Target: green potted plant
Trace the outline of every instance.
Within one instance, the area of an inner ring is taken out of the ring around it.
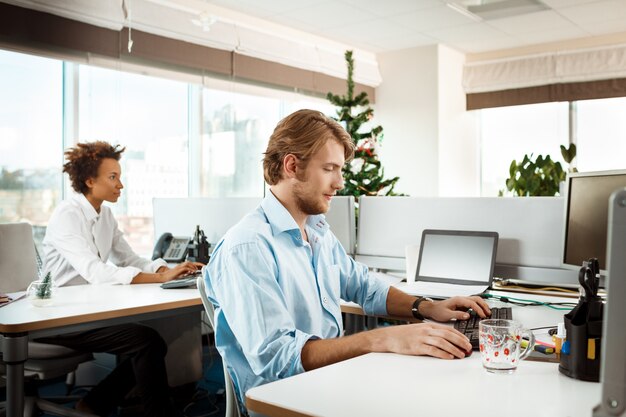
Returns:
[[[27,295],[33,305],[38,307],[42,307],[50,304],[53,290],[51,274],[48,272],[43,280],[39,280],[32,282],[29,286],[27,290]]]
[[[532,152],[530,155],[525,155],[520,163],[515,160],[512,161],[509,168],[509,177],[506,181],[506,189],[518,196],[555,196],[559,192],[561,183],[565,180],[566,174],[560,162],[552,160],[549,155],[543,156],[539,154],[534,161]],[[576,156],[576,148],[575,144],[570,144],[568,148],[562,145],[560,147],[562,156],[569,165]],[[574,167],[569,171],[577,171]],[[501,190],[500,195],[504,195]]]

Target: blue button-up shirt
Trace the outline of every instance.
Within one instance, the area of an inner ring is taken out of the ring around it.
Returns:
[[[368,276],[367,267],[350,258],[329,228],[323,215],[309,216],[305,227],[309,242],[305,241],[295,220],[273,194],[269,193],[256,210],[245,217],[227,233],[215,248],[205,272],[207,295],[215,307],[215,337],[217,349],[225,360],[242,404],[246,390],[256,386],[304,372],[301,360],[301,349],[310,338],[334,338],[342,335],[343,329],[339,298],[360,304],[367,314],[386,314],[387,284]]]

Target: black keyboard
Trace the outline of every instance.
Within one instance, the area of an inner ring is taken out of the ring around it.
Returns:
[[[470,341],[473,350],[479,350],[479,323],[482,319],[476,314],[473,312],[468,320],[457,320],[454,324],[454,328],[465,335]],[[512,307],[490,307],[491,313],[490,319],[512,319]]]

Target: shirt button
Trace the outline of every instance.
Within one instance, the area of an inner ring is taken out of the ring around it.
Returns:
[[[327,297],[324,296],[322,299],[323,303],[326,304],[327,304],[328,300]]]

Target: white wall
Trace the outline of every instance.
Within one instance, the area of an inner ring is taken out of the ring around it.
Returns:
[[[465,110],[466,100],[462,85],[463,65],[465,61],[465,55],[445,46],[439,46],[439,110],[438,114],[439,124],[439,196],[480,196],[480,153],[478,129],[476,112],[469,112]]]
[[[381,155],[386,177],[401,176],[395,190],[414,196],[436,196],[438,192],[438,114],[438,46],[428,46],[378,54],[379,67],[383,81],[376,91],[376,111],[374,121],[383,126],[385,135]]]
[[[479,150],[476,120],[474,114],[465,111],[465,95],[462,88],[462,73],[465,55],[444,46],[427,46],[378,54],[380,71],[383,81],[376,91],[376,105],[375,122],[383,126],[385,134],[381,156],[386,176],[401,176],[395,191],[415,196],[479,196],[480,185],[479,172]]]

